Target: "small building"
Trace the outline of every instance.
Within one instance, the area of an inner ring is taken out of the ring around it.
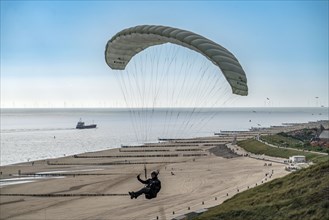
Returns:
[[[316,147],[324,147],[329,148],[329,130],[322,130],[320,134],[310,142],[311,146]]]
[[[305,156],[299,155],[295,155],[297,156],[293,156],[289,157],[289,162],[292,163],[305,163],[306,161],[306,160]]]
[[[320,133],[319,138],[319,139],[325,141],[329,141],[329,130],[324,130]]]

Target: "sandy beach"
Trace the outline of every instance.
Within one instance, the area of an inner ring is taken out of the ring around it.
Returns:
[[[1,180],[0,215],[1,219],[115,219],[121,220],[132,219],[173,219],[189,212],[211,207],[220,204],[225,200],[242,191],[288,174],[283,163],[274,162],[269,166],[264,166],[263,160],[233,154],[234,146],[229,144],[235,139],[243,139],[255,136],[254,132],[241,132],[203,138],[180,140],[145,145],[137,147],[126,147],[59,158],[5,166],[1,167]],[[144,186],[135,179],[139,173],[144,179],[144,163],[149,177],[152,170],[160,170],[159,178],[162,183],[162,188],[157,198],[148,201],[143,195],[136,199],[131,199],[127,191],[136,191]],[[34,181],[18,184],[13,184],[17,181]],[[294,125],[295,130],[302,125]],[[281,130],[276,127],[275,131]]]

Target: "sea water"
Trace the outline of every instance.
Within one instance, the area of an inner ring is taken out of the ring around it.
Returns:
[[[230,108],[196,109],[116,109],[96,108],[94,109],[1,109],[1,158],[0,165],[5,165],[29,161],[72,155],[85,152],[97,151],[106,149],[117,148],[123,145],[130,145],[141,144],[145,142],[157,142],[158,138],[183,138],[209,136],[222,130],[247,130],[253,127],[267,127],[284,123],[303,123],[311,121],[328,120],[328,108]],[[81,119],[87,124],[97,123],[97,129],[75,129],[76,124]]]

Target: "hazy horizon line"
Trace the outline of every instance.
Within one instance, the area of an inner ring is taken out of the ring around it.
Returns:
[[[101,106],[97,107],[83,107],[79,106],[81,107],[0,107],[0,109],[129,109],[151,109],[149,110],[156,109],[218,109],[223,108],[221,109],[228,108],[329,108],[329,106],[235,106],[215,107],[166,107],[105,107]]]

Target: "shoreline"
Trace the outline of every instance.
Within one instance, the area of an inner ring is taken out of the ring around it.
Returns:
[[[303,123],[282,123],[282,125],[276,126],[262,127],[258,128],[250,127],[249,130],[242,130],[232,131],[222,130],[219,132],[214,132],[214,136],[218,136],[222,137],[227,136],[229,137],[233,135],[238,135],[238,140],[242,140],[250,137],[255,136],[258,134],[270,134],[277,133],[281,131],[288,131],[291,129],[306,127],[316,126],[322,123],[329,123],[329,120],[319,120],[317,121],[311,121]],[[36,160],[16,162],[14,163],[2,165],[0,163],[0,167],[11,166],[23,164],[23,166],[26,164],[35,162],[40,161],[50,160],[73,156],[77,154],[82,154],[96,152],[100,152],[115,149],[119,149],[127,147],[131,147],[140,146],[151,144],[156,144],[162,141],[166,141],[175,140],[179,141],[180,139],[157,138],[159,139],[152,142],[150,142],[139,145],[123,145],[116,147],[104,149],[101,149],[94,151],[83,152],[79,153],[60,156],[56,156],[52,157],[36,159]],[[197,139],[195,140],[201,139],[205,139],[213,137],[213,136],[202,136],[204,137],[186,138],[180,140],[185,140],[190,139],[190,140]],[[289,107],[282,107],[285,108],[291,108]],[[76,130],[73,127],[72,130]]]
[[[238,193],[248,189],[288,174],[284,164],[272,162],[270,166],[264,166],[264,161],[257,159],[236,155],[228,144],[234,141],[255,137],[255,133],[250,131],[237,133],[227,133],[213,136],[156,143],[148,143],[140,147],[117,148],[100,151],[84,153],[73,156],[27,162],[11,165],[1,166],[1,181],[34,181],[0,187],[0,219],[7,219],[123,219],[172,219],[190,212],[215,206]],[[141,196],[137,199],[131,200],[127,191],[135,191],[144,186],[137,181],[136,176],[141,173],[144,180],[144,165],[146,166],[148,178],[151,170],[159,170],[162,188],[157,198],[150,201]],[[261,129],[258,133],[274,133],[287,128],[287,126],[279,127],[275,126],[266,131]],[[289,126],[289,129],[299,129],[306,126],[314,126],[321,122],[313,122]]]

